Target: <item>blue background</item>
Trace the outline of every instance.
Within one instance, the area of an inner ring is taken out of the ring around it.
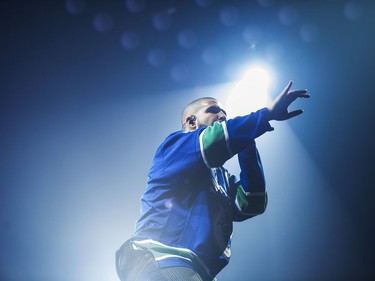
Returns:
[[[187,102],[198,97],[210,95],[221,97],[226,95],[224,84],[236,81],[240,67],[261,61],[273,69],[274,76],[270,94],[275,97],[290,79],[294,81],[294,88],[307,88],[312,96],[310,100],[297,103],[306,111],[303,115],[286,123],[274,123],[275,131],[259,139],[258,144],[264,163],[270,199],[269,207],[265,214],[235,226],[232,261],[219,276],[219,280],[373,280],[375,273],[372,263],[374,259],[374,135],[374,49],[375,5],[373,1],[239,1],[192,1],[41,1],[0,1],[0,8],[0,96],[0,281],[89,280],[117,280],[114,265],[114,251],[130,236],[139,213],[139,200],[146,183],[148,169],[157,146],[169,133],[180,128],[180,111]]]

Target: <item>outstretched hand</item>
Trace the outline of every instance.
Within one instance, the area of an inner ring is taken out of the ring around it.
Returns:
[[[269,120],[274,120],[281,121],[289,119],[303,113],[302,109],[292,111],[288,111],[288,106],[298,98],[308,98],[311,96],[307,92],[307,90],[290,90],[293,81],[289,81],[289,82],[283,91],[273,100],[272,104],[268,107],[269,113]]]

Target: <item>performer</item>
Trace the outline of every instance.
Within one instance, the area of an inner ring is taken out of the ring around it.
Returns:
[[[150,280],[155,281],[211,281],[228,264],[231,254],[232,221],[243,221],[263,213],[267,204],[267,196],[265,180],[262,164],[255,142],[256,138],[273,129],[268,122],[272,120],[286,120],[302,113],[301,109],[289,112],[288,106],[298,98],[306,98],[310,97],[306,90],[291,90],[291,80],[286,87],[270,106],[244,116],[227,119],[225,111],[219,101],[210,97],[200,98],[188,104],[182,112],[182,130],[173,133],[167,137],[157,150],[149,174],[146,190],[141,199],[141,215],[136,224],[135,231],[130,239],[123,244],[116,254],[117,273],[122,281]],[[236,154],[240,168],[239,181],[224,168],[223,164]]]

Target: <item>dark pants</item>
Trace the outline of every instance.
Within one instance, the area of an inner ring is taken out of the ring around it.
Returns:
[[[152,253],[146,250],[139,250],[132,247],[130,240],[127,240],[116,253],[116,267],[117,273],[121,281],[202,281],[201,277],[191,268],[183,267],[177,267],[159,268]]]

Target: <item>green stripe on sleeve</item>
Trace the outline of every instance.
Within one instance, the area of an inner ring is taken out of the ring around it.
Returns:
[[[223,165],[228,159],[232,157],[231,153],[228,151],[227,138],[227,134],[221,122],[215,122],[213,125],[208,127],[202,132],[200,142],[201,140],[201,151],[205,162],[208,167],[218,167]]]
[[[246,198],[246,194],[244,190],[240,184],[237,189],[236,200],[236,204],[238,208],[242,211],[246,210],[247,206],[248,206],[248,202]]]
[[[254,193],[245,192],[242,186],[240,184],[237,188],[236,200],[235,201],[237,207],[243,214],[250,215],[255,215],[263,213],[265,210],[268,202],[268,198],[267,193],[268,192]]]

